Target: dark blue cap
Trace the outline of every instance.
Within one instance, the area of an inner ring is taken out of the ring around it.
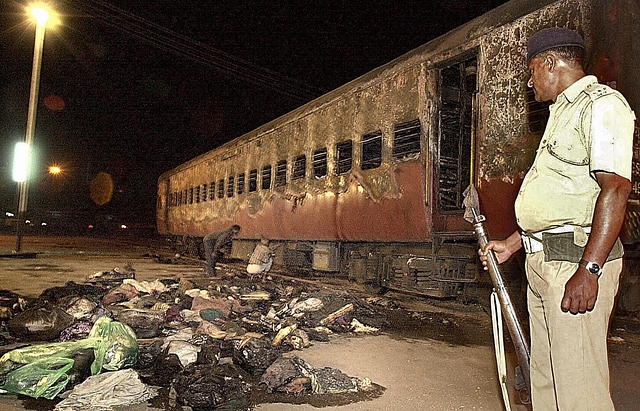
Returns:
[[[554,48],[559,47],[574,46],[586,49],[583,38],[576,32],[567,28],[554,27],[541,30],[536,33],[529,39],[527,47],[527,61],[529,61],[538,54],[544,51]]]

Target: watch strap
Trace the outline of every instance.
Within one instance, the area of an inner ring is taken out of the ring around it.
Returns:
[[[584,259],[579,260],[579,264],[584,266],[589,272],[595,275],[600,276],[602,273],[602,267],[598,264],[597,263],[588,261]]]

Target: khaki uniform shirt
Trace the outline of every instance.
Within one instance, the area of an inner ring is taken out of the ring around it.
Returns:
[[[610,172],[631,180],[631,164],[635,115],[622,95],[609,87],[598,84],[596,76],[585,76],[563,91],[550,107],[550,118],[539,146],[533,165],[524,179],[515,203],[517,223],[525,232],[536,232],[568,224],[582,226],[591,226],[595,205],[600,189],[593,173],[597,171]]]

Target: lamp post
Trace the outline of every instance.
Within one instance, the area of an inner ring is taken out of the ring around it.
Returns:
[[[31,9],[31,13],[36,21],[36,28],[32,72],[28,113],[25,141],[28,158],[32,147],[35,128],[35,124],[37,109],[43,46],[46,26],[50,18],[50,13],[44,6],[35,6]],[[22,240],[28,196],[28,187],[29,179],[27,174],[19,183],[19,201],[17,219],[17,233],[16,252],[21,252]],[[29,167],[29,158],[26,163],[27,171]]]

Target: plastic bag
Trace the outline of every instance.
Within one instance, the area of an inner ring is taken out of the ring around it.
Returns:
[[[129,326],[112,320],[107,317],[100,317],[93,326],[88,338],[80,340],[39,345],[20,348],[10,351],[0,357],[0,374],[4,379],[4,384],[0,389],[15,394],[23,394],[35,398],[43,397],[48,399],[52,399],[65,388],[70,379],[68,371],[74,366],[74,357],[83,350],[89,348],[93,349],[95,358],[91,366],[91,375],[96,375],[103,369],[112,371],[135,365],[137,360],[138,346],[135,334]]]
[[[73,359],[61,357],[55,357],[50,359],[46,359],[27,364],[7,374],[5,383],[2,388],[8,392],[26,395],[35,398],[43,397],[47,399],[52,399],[65,388],[70,378],[67,373],[73,365],[74,361]]]
[[[8,321],[8,328],[11,335],[29,341],[42,341],[58,339],[62,330],[72,324],[74,320],[73,316],[69,315],[62,309],[46,304],[42,306],[32,308],[18,314]]]
[[[128,325],[118,322],[113,321],[107,317],[102,317],[97,320],[89,334],[89,339],[94,339],[98,341],[95,350],[95,359],[91,367],[92,375],[95,375],[103,369],[113,371],[135,365],[137,360],[138,344],[136,336],[133,330]]]
[[[84,339],[84,340],[29,346],[9,351],[0,358],[0,371],[4,383],[0,389],[13,394],[21,394],[36,398],[42,397],[52,399],[65,388],[70,378],[68,372],[75,365],[72,357],[83,350],[92,349],[97,345],[98,341],[94,339]]]

